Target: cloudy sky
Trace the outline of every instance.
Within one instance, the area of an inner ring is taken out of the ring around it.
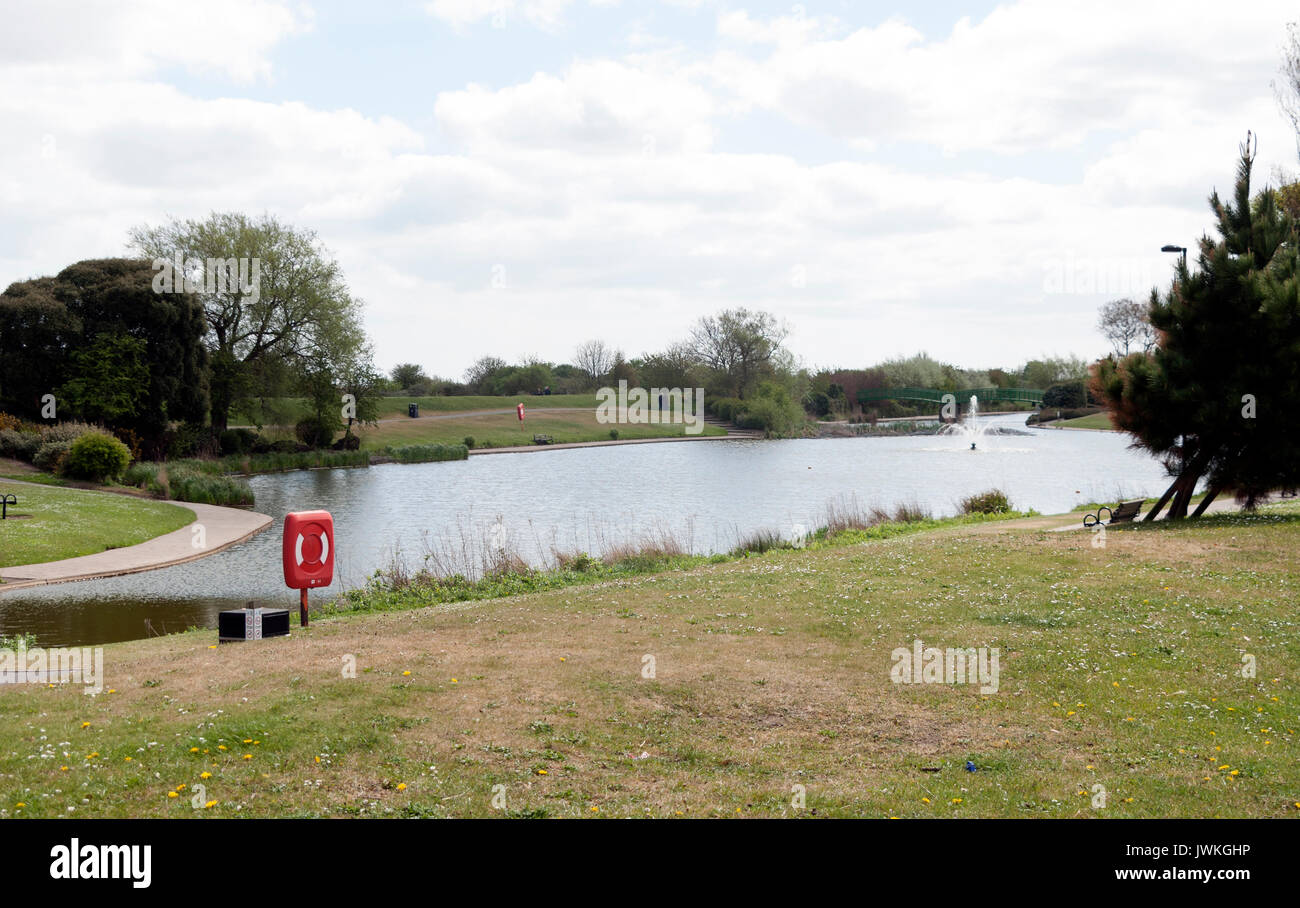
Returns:
[[[634,355],[680,338],[699,315],[738,305],[770,310],[789,323],[791,349],[810,366],[855,366],[919,350],[969,366],[1013,365],[1040,354],[1097,355],[1105,346],[1093,327],[1099,303],[1166,281],[1173,258],[1158,251],[1163,243],[1190,245],[1210,224],[1204,200],[1211,188],[1230,189],[1237,146],[1249,128],[1260,136],[1259,174],[1297,169],[1296,141],[1272,95],[1287,21],[1300,17],[1293,1],[1240,4],[1108,2],[908,3],[847,2],[753,3],[700,0],[450,0],[350,3],[257,0],[102,2],[5,3],[0,59],[0,285],[55,271],[78,259],[123,254],[129,227],[218,210],[266,211],[318,232],[364,300],[381,367],[409,360],[454,377],[481,354],[566,360],[578,341],[598,336]]]

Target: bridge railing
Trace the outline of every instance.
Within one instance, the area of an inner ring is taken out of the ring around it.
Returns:
[[[935,403],[942,403],[946,395],[951,394],[958,403],[965,403],[972,395],[981,401],[1007,401],[1040,404],[1043,398],[1043,391],[1035,389],[1009,388],[990,388],[968,389],[950,392],[931,388],[886,388],[864,389],[856,394],[859,403],[883,400],[917,400]]]

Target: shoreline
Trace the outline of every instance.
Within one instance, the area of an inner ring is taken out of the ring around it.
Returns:
[[[171,503],[192,511],[196,518],[181,528],[134,545],[66,559],[0,568],[0,595],[12,590],[146,572],[204,558],[239,544],[263,532],[274,522],[271,516],[243,509],[179,501]],[[194,547],[194,529],[202,525],[206,544],[200,549]]]

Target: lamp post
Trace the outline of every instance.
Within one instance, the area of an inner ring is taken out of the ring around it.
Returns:
[[[1161,247],[1161,251],[1167,253],[1172,253],[1176,252],[1181,254],[1181,262],[1184,267],[1186,266],[1186,262],[1187,248],[1171,244],[1167,244]]]

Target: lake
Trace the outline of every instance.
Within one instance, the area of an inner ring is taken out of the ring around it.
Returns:
[[[862,507],[917,503],[939,516],[955,513],[961,497],[996,487],[1006,492],[1016,508],[1057,514],[1086,501],[1157,495],[1169,484],[1163,469],[1151,456],[1129,449],[1127,436],[1117,433],[1023,428],[1024,414],[980,418],[985,426],[1025,430],[1027,435],[986,435],[974,452],[961,436],[932,436],[780,440],[729,440],[644,444],[474,456],[467,461],[289,473],[253,477],[258,510],[277,519],[261,536],[209,558],[141,574],[0,593],[0,634],[33,633],[41,645],[90,645],[183,630],[191,626],[215,627],[217,612],[253,601],[296,608],[297,593],[284,588],[280,565],[281,521],[285,512],[323,508],[335,516],[337,557],[334,585],[311,593],[316,602],[361,583],[399,554],[414,567],[427,555],[439,563],[473,571],[485,548],[501,544],[542,565],[554,551],[599,553],[610,546],[663,535],[701,553],[730,550],[744,535],[772,529],[784,536],[825,525],[828,504],[853,501]]]

